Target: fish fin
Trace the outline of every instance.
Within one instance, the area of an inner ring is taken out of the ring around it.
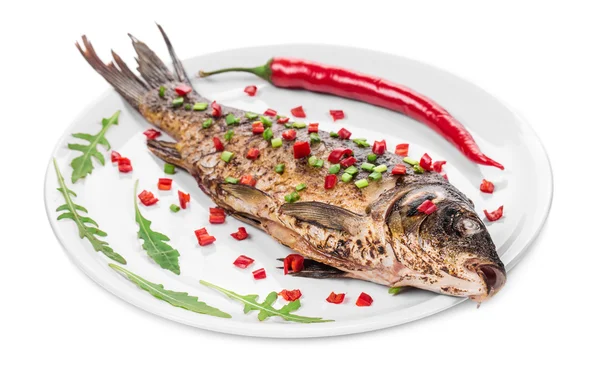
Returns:
[[[169,82],[176,82],[172,74],[167,67],[157,55],[144,43],[140,41],[132,35],[128,34],[132,41],[133,46],[138,56],[136,59],[138,66],[137,70],[148,84],[154,88],[158,88],[159,86]]]
[[[160,31],[167,46],[169,53],[170,54],[177,78],[180,82],[184,82],[191,86],[191,83],[186,73],[180,60],[176,55],[173,47],[167,35],[161,25],[157,24]]]
[[[180,153],[176,146],[177,146],[177,143],[164,141],[152,140],[148,140],[147,145],[148,149],[155,155],[162,160],[166,162],[187,170],[187,169]]]
[[[299,272],[289,272],[290,275],[297,277],[313,278],[317,279],[340,278],[348,278],[349,276],[347,272],[341,270],[331,266],[309,259],[304,259],[304,269]],[[280,257],[279,261],[284,261]],[[278,267],[278,269],[283,269],[283,267]]]
[[[249,202],[253,204],[266,200],[272,201],[272,197],[260,190],[254,187],[248,185],[236,184],[220,184],[220,188],[226,192],[232,195],[241,200]]]
[[[229,214],[235,218],[247,224],[262,230],[261,223],[261,221],[257,218],[253,216],[248,215],[244,213],[234,212],[233,212]]]
[[[306,202],[300,202],[291,204],[287,203],[281,206],[279,213],[292,216],[300,220],[308,222],[318,226],[341,231],[345,231],[350,234],[355,234],[359,232],[360,224],[364,217],[348,210],[320,202],[312,201]]]

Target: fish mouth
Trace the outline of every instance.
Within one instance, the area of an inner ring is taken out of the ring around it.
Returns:
[[[485,287],[485,293],[470,296],[470,299],[480,303],[489,299],[497,293],[504,285],[506,281],[506,273],[503,267],[493,264],[481,264],[474,267],[474,271],[479,275]]]

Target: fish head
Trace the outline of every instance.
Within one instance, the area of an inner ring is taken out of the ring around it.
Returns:
[[[389,240],[397,258],[406,268],[402,277],[402,284],[409,285],[452,295],[468,297],[478,302],[487,300],[499,291],[506,282],[506,274],[504,266],[496,252],[496,248],[486,227],[475,211],[472,201],[451,186],[439,185],[431,185],[409,191],[391,206],[386,220],[390,235]],[[427,215],[417,209],[425,200],[431,200],[438,208],[433,212]]]

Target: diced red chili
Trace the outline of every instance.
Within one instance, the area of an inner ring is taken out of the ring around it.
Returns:
[[[261,121],[257,121],[252,123],[252,130],[253,134],[262,134],[264,131],[264,125]]]
[[[340,162],[341,167],[346,168],[347,168],[353,165],[357,162],[357,159],[354,157],[348,157]]]
[[[446,161],[437,161],[433,163],[433,169],[435,172],[442,173],[443,166],[446,164]]]
[[[484,210],[484,213],[487,219],[491,222],[499,220],[503,215],[503,206],[500,206],[497,210],[490,212],[489,212],[486,210]]]
[[[131,160],[125,157],[121,157],[122,158],[119,158],[118,163],[119,167],[121,165],[131,165]]]
[[[256,148],[252,148],[248,151],[247,155],[247,159],[249,159],[254,160],[258,158],[260,154],[260,150]]]
[[[311,153],[311,151],[309,142],[303,141],[296,141],[293,147],[294,157],[296,159],[298,159],[303,158],[309,156]]]
[[[143,205],[148,206],[149,206],[153,205],[159,201],[156,197],[154,197],[153,193],[149,192],[150,191],[143,190],[138,196],[138,197]]]
[[[332,117],[334,121],[344,119],[345,116],[343,111],[341,110],[330,110],[330,114]],[[339,132],[338,133],[339,135]],[[341,138],[341,135],[340,136]]]
[[[345,293],[335,294],[337,293],[331,292],[329,296],[327,297],[326,301],[333,304],[340,304],[344,301],[345,295]]]
[[[177,94],[181,96],[185,96],[191,92],[192,90],[193,89],[189,86],[184,84],[181,84],[177,86],[174,89]]]
[[[119,161],[122,157],[119,152],[113,151],[111,153],[111,162],[114,163]]]
[[[394,175],[402,175],[406,174],[406,166],[402,164],[398,164],[392,169],[391,174]]]
[[[289,302],[298,300],[302,295],[301,291],[297,289],[292,290],[288,290],[284,289],[279,294],[284,300],[289,301]]]
[[[213,208],[209,208],[209,213],[212,214],[219,214],[225,216],[225,210],[223,208],[215,207]]]
[[[395,149],[395,154],[405,157],[408,156],[409,146],[409,144],[398,144]]]
[[[285,124],[289,122],[289,118],[287,117],[281,117],[277,119],[277,123],[280,124]]]
[[[237,232],[231,234],[232,237],[240,241],[245,239],[248,238],[248,234],[245,228],[246,227],[239,227]]]
[[[302,107],[303,106],[298,106],[298,107],[291,109],[291,112],[294,117],[301,118],[305,118],[306,116],[306,115]]]
[[[342,159],[348,156],[352,156],[353,155],[353,151],[351,149],[347,148],[337,148],[333,150],[332,150],[329,156],[328,157],[328,161],[331,163],[335,164],[339,163]]]
[[[164,178],[159,178],[158,185],[158,189],[161,190],[171,190],[172,184],[172,179]]]
[[[374,141],[372,149],[373,153],[378,155],[382,155],[387,151],[387,147],[385,139],[381,141]]]
[[[245,87],[244,92],[248,94],[250,96],[255,96],[255,95],[257,91],[257,87],[255,85],[252,85]]]
[[[239,183],[243,185],[248,185],[253,187],[255,186],[257,182],[252,175],[245,175],[243,176],[242,176]]]
[[[325,177],[325,181],[324,188],[326,189],[330,189],[334,188],[338,180],[336,175],[334,174],[330,174]]]
[[[217,215],[210,215],[209,218],[209,222],[212,224],[221,224],[225,222],[225,216]]]
[[[205,246],[214,243],[216,240],[217,239],[213,236],[207,235],[201,235],[199,239],[199,245],[201,246]]]
[[[191,198],[189,193],[187,194],[181,191],[178,191],[178,195],[180,206],[182,209],[186,209],[187,208],[187,204],[189,203]]]
[[[127,173],[132,171],[133,169],[131,164],[119,164],[118,166],[118,170],[123,173]]]
[[[208,230],[207,232],[206,228],[200,228],[202,229],[195,230],[195,234],[198,239],[200,237],[198,236],[204,235],[208,235]]]
[[[288,141],[291,141],[296,139],[296,131],[292,129],[291,129],[284,131],[282,134],[282,138]]]
[[[300,255],[296,254],[290,254],[285,258],[283,262],[284,266],[284,274],[288,274],[290,272],[294,272],[294,273],[302,271],[304,268],[304,257]]]
[[[233,265],[242,269],[245,269],[254,262],[254,259],[251,258],[243,255],[240,255],[233,263]]]
[[[308,133],[317,133],[318,131],[319,123],[309,123],[308,128]]]
[[[216,151],[220,151],[218,152],[224,151],[224,146],[220,139],[217,137],[213,137],[213,141]]]
[[[265,279],[266,277],[266,272],[264,268],[262,268],[252,272],[253,275],[255,280]]]
[[[423,213],[428,215],[436,211],[437,209],[436,205],[430,200],[425,200],[422,204],[417,207],[417,210]]]
[[[267,109],[264,113],[264,115],[269,116],[275,116],[277,115],[277,111],[276,111],[272,109]]]
[[[433,170],[432,165],[432,160],[430,156],[426,153],[422,156],[422,157],[419,163],[422,168],[427,171],[431,171]]]
[[[151,140],[155,139],[161,135],[161,132],[158,131],[153,129],[149,129],[142,133],[147,137],[147,139]]]
[[[371,306],[371,305],[373,302],[373,300],[371,296],[363,292],[361,292],[356,302],[356,305],[359,306]]]
[[[484,179],[483,179],[481,184],[480,187],[481,192],[488,193],[490,194],[494,192],[495,187],[493,183]]]
[[[211,105],[212,111],[212,116],[215,117],[220,117],[222,114],[222,109],[220,104],[219,104],[215,101],[213,101]]]
[[[346,129],[344,128],[342,128],[337,132],[340,139],[348,139],[351,137],[352,133]]]
[[[444,179],[448,180],[448,178],[447,174],[443,173],[442,176]]]

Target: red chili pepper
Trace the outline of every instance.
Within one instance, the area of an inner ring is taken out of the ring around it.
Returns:
[[[255,95],[257,91],[257,87],[255,85],[252,85],[245,87],[244,92],[248,94],[250,96],[255,96]]]
[[[243,175],[240,180],[240,184],[244,185],[248,185],[253,187],[255,186],[257,182],[252,175]]]
[[[327,297],[326,301],[333,304],[340,304],[344,301],[345,295],[345,293],[336,294],[333,292],[332,291],[328,297]]]
[[[309,156],[311,152],[310,146],[309,142],[303,141],[296,141],[293,147],[294,157],[295,159],[299,159],[302,158]]]
[[[424,170],[428,171],[432,171],[433,169],[432,164],[432,160],[430,156],[426,153],[422,156],[422,157],[419,164]]]
[[[149,192],[150,191],[143,190],[138,196],[141,202],[144,206],[150,206],[156,204],[159,200],[155,197],[154,197],[153,193]]]
[[[120,159],[119,157],[118,164],[119,166],[124,165],[131,165],[131,160],[125,157],[121,157]]]
[[[207,231],[206,228],[202,228],[200,229],[199,229],[194,232],[200,246],[205,246],[211,244],[217,240],[214,236],[210,236]]]
[[[264,125],[261,121],[257,121],[253,123],[252,124],[252,130],[253,134],[262,134],[264,131]]]
[[[195,234],[198,239],[200,237],[198,236],[204,235],[208,235],[208,230],[207,232],[206,228],[200,228],[202,229],[195,230]]]
[[[406,174],[406,166],[401,164],[398,164],[392,169],[391,174],[394,175],[402,175]]]
[[[433,163],[433,169],[435,172],[442,173],[443,166],[446,164],[446,161],[437,161]]]
[[[213,208],[209,208],[209,213],[212,214],[217,214],[225,216],[225,212],[223,208],[215,207]]]
[[[330,114],[332,117],[334,121],[334,122],[338,120],[344,119],[345,116],[343,111],[341,110],[330,110]]]
[[[357,159],[354,157],[348,157],[340,162],[341,167],[346,168],[347,168],[353,165],[357,162]]]
[[[330,189],[334,188],[337,182],[337,176],[333,174],[330,174],[325,177],[325,181],[324,188],[326,189]]]
[[[280,295],[284,300],[289,301],[289,302],[298,300],[302,295],[301,291],[297,289],[292,290],[288,290],[284,289],[277,295]]]
[[[191,194],[187,194],[181,191],[178,191],[178,195],[180,206],[182,209],[186,209],[187,208],[187,204],[189,203],[191,198],[190,195]]]
[[[362,291],[356,302],[356,305],[359,306],[371,306],[371,305],[373,302],[373,300],[371,296],[363,292]]]
[[[493,183],[484,179],[483,179],[481,184],[480,187],[481,192],[488,193],[490,194],[494,192],[495,187]]]
[[[291,129],[284,131],[282,134],[282,138],[288,141],[291,141],[296,139],[296,131],[292,129]]]
[[[215,117],[220,117],[222,114],[222,109],[220,105],[215,101],[213,101],[211,105],[212,111],[212,116]]]
[[[337,132],[340,139],[348,139],[351,137],[352,133],[346,129],[344,128],[342,128]]]
[[[256,148],[252,148],[248,151],[247,155],[247,159],[249,159],[254,160],[258,158],[260,154],[260,150]]]
[[[252,272],[253,275],[255,280],[265,279],[266,277],[266,272],[264,268],[262,268]]]
[[[158,131],[153,129],[149,129],[142,133],[147,137],[147,139],[151,140],[155,139],[161,135],[161,132]]]
[[[247,238],[248,238],[248,234],[245,228],[243,227],[239,227],[237,232],[231,234],[231,236],[239,241],[243,240]]]
[[[131,165],[129,164],[119,164],[118,166],[118,170],[123,173],[127,173],[132,171],[133,169]]]
[[[395,154],[405,157],[408,156],[409,146],[409,144],[398,144],[395,149]]]
[[[308,128],[308,133],[317,133],[318,131],[319,123],[309,123]]]
[[[210,212],[209,218],[209,222],[212,224],[221,224],[225,222],[225,213],[224,209],[220,208],[209,208],[209,214]]]
[[[254,259],[251,258],[243,255],[240,255],[233,263],[233,265],[242,269],[245,269],[254,262]]]
[[[277,119],[277,123],[280,124],[285,124],[289,122],[289,118],[287,117],[281,117]]]
[[[216,151],[220,152],[224,151],[224,146],[220,139],[217,137],[213,137],[213,141]]]
[[[335,164],[339,163],[342,159],[348,156],[352,156],[353,155],[353,151],[351,149],[347,148],[337,148],[333,150],[332,150],[329,156],[328,157],[328,161],[331,163]]]
[[[286,257],[283,262],[284,266],[284,275],[288,274],[290,271],[295,273],[298,272],[302,271],[304,268],[304,257],[300,255],[296,254],[291,254],[287,256]]]
[[[119,152],[113,151],[111,153],[111,162],[114,163],[119,161],[122,157]]]
[[[172,179],[164,178],[159,178],[158,185],[158,189],[161,190],[171,190],[172,184]]]
[[[417,210],[423,213],[428,215],[436,211],[437,210],[437,206],[430,200],[425,200],[422,204],[417,207]]]
[[[445,174],[442,174],[442,177],[447,180],[448,180],[448,178],[447,174],[443,173]]]
[[[298,106],[298,107],[291,109],[291,112],[294,117],[301,118],[305,118],[306,116],[306,115],[302,107],[303,106]]]
[[[336,67],[299,59],[276,57],[269,60],[265,65],[253,68],[234,68],[222,69],[211,72],[199,72],[204,77],[223,72],[240,71],[252,73],[266,80],[279,87],[292,88],[298,88],[357,100],[400,112],[416,120],[425,124],[440,134],[461,151],[467,158],[476,163],[493,166],[504,169],[504,167],[483,154],[466,128],[445,109],[433,100],[405,86],[373,76]]]
[[[193,89],[189,86],[184,84],[179,84],[179,85],[174,88],[176,89],[174,89],[177,94],[181,96],[185,96],[191,92],[192,90]]]
[[[387,151],[387,147],[385,139],[381,141],[374,141],[372,149],[373,153],[378,155],[382,155]]]
[[[277,115],[277,111],[276,111],[272,109],[267,109],[264,113],[264,115],[269,116],[275,116]]]
[[[484,210],[484,213],[487,219],[491,222],[499,220],[503,215],[503,206],[500,206],[497,210],[490,212],[489,212],[486,210]]]

